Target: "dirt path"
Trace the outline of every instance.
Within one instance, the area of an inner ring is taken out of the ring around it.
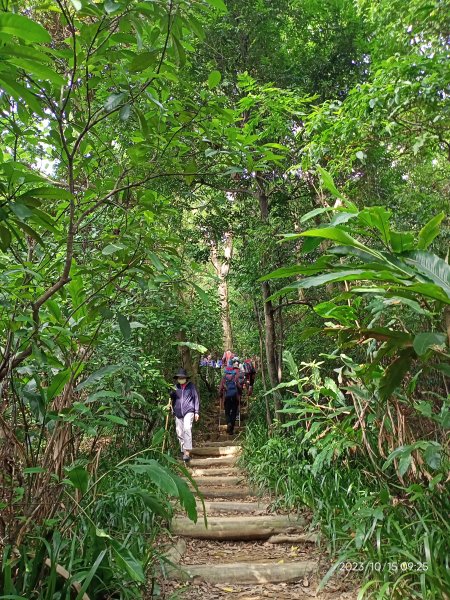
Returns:
[[[325,591],[317,593],[318,583],[330,564],[317,545],[317,536],[310,530],[308,517],[282,514],[272,511],[268,501],[257,496],[236,464],[241,451],[238,439],[245,435],[244,428],[237,428],[237,437],[229,436],[216,424],[215,433],[199,443],[192,453],[190,469],[204,499],[208,525],[205,525],[199,499],[199,521],[195,524],[179,514],[171,522],[175,546],[170,558],[178,567],[170,569],[161,586],[161,597],[176,600],[210,600],[235,598],[241,600],[255,600],[266,598],[285,600],[316,598],[323,600],[356,600],[354,584],[339,577],[329,583]]]

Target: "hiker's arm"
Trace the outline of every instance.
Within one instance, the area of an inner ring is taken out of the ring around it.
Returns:
[[[198,392],[196,387],[194,386],[193,392],[194,396],[194,408],[195,420],[197,421],[199,417],[200,401]]]
[[[177,396],[175,389],[172,389],[169,393],[171,404],[171,408],[173,414]]]

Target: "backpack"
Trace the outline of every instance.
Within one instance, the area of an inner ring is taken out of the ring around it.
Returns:
[[[236,382],[236,378],[235,374],[226,374],[225,377],[225,387],[226,391],[225,394],[225,398],[230,398],[236,396],[238,392],[238,390]]]
[[[255,370],[253,365],[251,361],[245,361],[244,364],[244,370],[246,374],[250,374],[255,373]]]

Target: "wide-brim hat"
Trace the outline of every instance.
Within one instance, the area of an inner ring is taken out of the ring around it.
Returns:
[[[174,379],[181,378],[191,379],[191,376],[187,374],[186,370],[182,368],[179,368],[177,373],[173,376]]]

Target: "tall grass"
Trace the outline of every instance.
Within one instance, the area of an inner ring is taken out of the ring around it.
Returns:
[[[333,573],[354,571],[363,576],[359,598],[375,598],[379,600],[405,599],[440,600],[449,598],[450,582],[450,503],[448,488],[437,475],[429,481],[419,477],[400,483],[394,469],[384,468],[387,462],[380,456],[370,459],[362,448],[361,433],[346,424],[347,415],[339,418],[339,426],[334,426],[328,417],[323,426],[331,431],[321,437],[309,435],[314,418],[305,426],[304,422],[283,427],[279,422],[269,433],[261,418],[257,400],[254,405],[254,413],[247,428],[242,460],[254,485],[273,495],[276,503],[292,510],[311,509],[313,526],[320,528],[324,542],[335,562],[323,581],[323,586]],[[320,436],[322,430],[315,428]],[[443,461],[441,469],[446,469]]]

